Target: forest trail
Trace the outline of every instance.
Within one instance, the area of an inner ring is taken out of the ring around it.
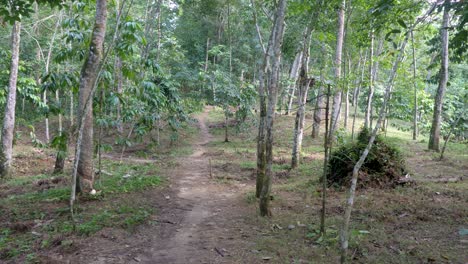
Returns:
[[[203,113],[197,116],[198,123],[200,130],[200,135],[193,146],[194,150],[193,154],[187,157],[179,158],[179,165],[168,175],[175,184],[176,196],[175,198],[180,207],[191,207],[190,210],[183,210],[185,213],[182,218],[174,235],[166,241],[157,241],[149,254],[142,258],[142,263],[195,263],[212,262],[208,260],[213,258],[211,250],[205,245],[207,232],[214,234],[218,232],[216,222],[210,222],[206,220],[210,217],[215,216],[221,212],[220,203],[236,194],[227,192],[217,184],[210,182],[210,168],[209,159],[205,154],[207,150],[206,146],[213,138],[209,132],[206,122],[208,113],[206,109]]]
[[[245,206],[239,201],[246,190],[246,183],[240,183],[224,184],[210,178],[210,148],[208,144],[215,138],[209,133],[207,125],[208,107],[204,112],[196,116],[200,132],[192,144],[193,154],[188,156],[176,157],[174,161],[176,165],[161,173],[169,180],[169,188],[148,190],[141,194],[142,198],[150,202],[155,209],[155,213],[151,218],[150,224],[140,226],[135,232],[129,233],[112,228],[104,229],[92,238],[88,238],[78,243],[79,251],[66,257],[56,256],[55,259],[67,260],[66,263],[90,263],[94,264],[115,263],[162,263],[166,264],[205,263],[232,263],[230,256],[237,250],[243,248],[242,242],[244,223],[243,218]],[[147,160],[136,159],[135,163],[147,162]]]

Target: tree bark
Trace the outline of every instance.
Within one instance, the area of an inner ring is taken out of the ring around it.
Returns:
[[[374,50],[374,34],[373,30],[372,30],[370,38],[371,42],[370,41],[370,46],[369,67],[369,91],[367,99],[367,103],[365,115],[364,129],[368,129],[372,127],[371,121],[372,103],[374,93],[373,80],[374,75],[373,72],[374,66],[373,68]]]
[[[362,83],[364,78],[365,66],[367,58],[367,54],[366,52],[363,62],[359,65],[361,65],[361,74],[359,82],[355,92],[353,100],[354,102],[354,111],[352,125],[352,139],[356,138],[355,137],[355,125],[357,114],[358,105],[360,92]]]
[[[330,85],[328,85],[327,94],[327,99],[325,113],[326,111],[325,118],[325,124],[324,147],[324,161],[323,165],[322,184],[322,202],[320,231],[323,236],[326,232],[325,226],[326,208],[326,201],[327,181],[328,167],[330,151],[330,142],[328,138],[329,134],[329,109],[330,89]]]
[[[450,0],[445,0],[444,7],[444,11],[442,25],[440,32],[442,45],[441,50],[441,68],[439,74],[439,83],[434,103],[434,107],[432,124],[431,128],[428,148],[431,150],[439,151],[439,147],[441,124],[442,109],[443,101],[447,85],[448,77],[448,72],[449,56],[448,52],[449,38],[448,30],[449,22],[449,18]]]
[[[414,35],[412,30],[411,32],[412,47],[413,77],[414,95],[413,124],[413,140],[417,140],[418,130],[418,119],[417,121],[418,115],[418,102],[417,91],[416,70],[415,50],[414,41]]]
[[[323,60],[325,63],[320,70],[320,79],[321,83],[318,89],[317,94],[317,99],[315,103],[315,107],[314,111],[312,129],[311,137],[314,138],[318,138],[320,132],[320,128],[322,119],[322,109],[323,99],[324,91],[323,93],[325,79],[324,74],[325,69],[326,71],[327,65],[326,54],[326,50],[324,46],[322,46],[322,56]],[[327,106],[328,108],[328,104],[327,102]],[[329,94],[326,95],[329,96]]]
[[[309,51],[311,36],[312,29],[312,25],[309,25],[305,31],[303,43],[301,63],[300,78],[298,93],[298,109],[296,113],[292,153],[291,166],[292,169],[296,168],[300,162],[300,156],[304,131],[305,113],[305,108],[307,100],[308,91],[311,85],[313,85],[314,80],[308,78]]]
[[[288,98],[288,104],[287,108],[286,115],[290,115],[292,107],[294,96],[296,90],[297,82],[299,75],[299,71],[303,55],[303,50],[302,50],[296,54],[294,61],[292,65],[290,73],[289,78],[290,83],[287,90],[289,91]]]
[[[329,140],[333,140],[334,136],[339,120],[341,108],[341,100],[342,102],[341,94],[342,94],[339,88],[341,77],[341,69],[342,55],[344,34],[345,18],[345,10],[346,0],[342,0],[338,13],[338,22],[337,41],[335,57],[335,92],[333,98],[333,102],[331,118],[331,125],[329,133]]]
[[[260,198],[266,171],[266,156],[265,133],[266,111],[266,106],[265,75],[270,67],[270,62],[269,51],[272,45],[273,32],[270,36],[269,42],[267,47],[264,46],[261,33],[256,19],[256,13],[255,4],[253,0],[251,0],[252,8],[254,19],[255,25],[256,23],[257,34],[264,56],[262,65],[259,71],[258,77],[259,83],[258,91],[259,93],[259,121],[257,141],[257,158],[256,181],[256,198]],[[275,28],[274,26],[272,30],[274,32]]]
[[[123,90],[123,82],[122,65],[122,61],[120,57],[116,55],[114,67],[115,75],[115,89],[116,93],[120,96],[122,94]],[[118,133],[121,135],[123,132],[123,124],[121,114],[121,107],[120,98],[117,102],[116,109],[117,129]]]
[[[269,52],[268,56],[272,57],[272,69],[268,73],[268,104],[266,116],[266,142],[265,140],[266,168],[265,175],[262,186],[259,205],[261,216],[271,216],[271,211],[269,206],[271,189],[271,185],[273,173],[272,169],[273,151],[273,129],[278,90],[279,76],[281,60],[281,50],[284,32],[284,23],[286,7],[286,0],[279,0],[275,21],[275,25],[272,31],[272,48]]]
[[[78,182],[77,189],[79,191],[87,192],[93,189],[94,179],[93,150],[93,114],[92,105],[86,109],[85,107],[92,93],[93,87],[97,79],[99,71],[99,67],[103,56],[103,44],[106,30],[107,14],[107,0],[96,0],[96,8],[95,25],[92,34],[88,57],[84,63],[81,73],[79,89],[79,120],[84,122],[83,126],[84,128],[80,148],[81,148],[77,171],[77,178]],[[92,104],[92,98],[89,102]]]
[[[21,22],[17,21],[13,24],[11,39],[11,47],[12,53],[10,71],[8,90],[8,94],[4,114],[2,134],[2,140],[0,156],[0,178],[8,177],[10,174],[12,159],[13,145],[15,121],[16,94],[17,86],[18,69],[19,61],[20,38],[21,28]]]

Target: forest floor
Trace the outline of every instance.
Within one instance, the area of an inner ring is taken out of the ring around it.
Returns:
[[[337,241],[339,225],[342,219],[346,190],[328,189],[327,236],[318,237],[320,200],[319,178],[323,161],[322,139],[304,138],[303,159],[298,169],[291,171],[289,165],[293,117],[278,116],[276,123],[273,195],[273,218],[266,219],[259,216],[254,192],[255,146],[256,128],[251,124],[237,130],[230,126],[230,142],[224,142],[223,116],[221,110],[207,107],[203,113],[196,115],[196,122],[182,129],[178,141],[169,145],[169,135],[161,135],[161,146],[155,146],[149,139],[127,148],[121,161],[118,149],[105,153],[102,163],[103,173],[98,181],[98,196],[80,196],[78,219],[74,226],[68,215],[69,170],[63,175],[51,176],[54,159],[52,150],[32,147],[24,138],[15,147],[15,177],[0,184],[0,263],[338,263]],[[358,191],[352,219],[350,253],[353,263],[468,263],[468,145],[449,143],[446,158],[439,162],[435,153],[427,151],[425,140],[411,141],[408,133],[391,128],[386,139],[401,149],[415,184],[393,189],[367,189]],[[105,140],[109,145],[114,141],[109,138]],[[71,166],[70,158],[66,167]]]

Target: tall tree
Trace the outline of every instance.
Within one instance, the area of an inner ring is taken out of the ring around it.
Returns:
[[[268,54],[271,58],[272,66],[271,70],[267,73],[268,93],[268,104],[266,114],[265,131],[266,129],[265,152],[266,168],[261,191],[259,204],[261,216],[271,216],[271,211],[269,206],[270,200],[270,196],[273,172],[272,170],[273,152],[273,130],[278,90],[281,61],[281,50],[283,39],[285,22],[286,0],[280,0],[277,9],[275,17],[275,22],[270,40],[272,44]]]
[[[5,177],[9,175],[12,161],[13,144],[15,121],[15,117],[16,97],[18,73],[20,44],[21,22],[17,21],[13,25],[11,37],[11,48],[12,52],[11,61],[7,100],[4,114],[2,134],[2,140],[0,156],[0,178]]]
[[[444,96],[447,87],[448,77],[448,73],[449,55],[448,51],[449,43],[449,35],[448,31],[450,14],[449,15],[450,7],[450,0],[445,0],[444,5],[444,11],[441,29],[440,28],[441,46],[441,66],[439,74],[439,82],[438,87],[435,98],[432,124],[431,128],[428,148],[432,150],[439,151],[440,132],[441,128],[442,108]]]
[[[308,25],[306,29],[304,35],[302,53],[303,54],[301,64],[299,83],[298,96],[298,109],[296,113],[295,124],[293,138],[292,158],[291,163],[291,168],[296,168],[300,161],[300,154],[301,150],[304,131],[305,113],[305,107],[306,105],[308,92],[310,87],[314,82],[314,80],[308,77],[309,52],[311,36],[312,29],[312,25]]]
[[[333,103],[331,117],[331,126],[329,132],[330,136],[327,139],[332,140],[334,136],[333,136],[336,130],[339,119],[341,108],[341,92],[339,88],[340,84],[341,76],[342,54],[343,48],[344,33],[345,21],[345,12],[346,0],[343,0],[340,5],[338,12],[338,25],[336,45],[335,59],[334,63],[335,71],[335,90],[333,98]]]
[[[107,0],[96,0],[96,6],[95,25],[92,33],[88,56],[85,61],[81,72],[79,88],[79,126],[83,126],[81,142],[78,142],[77,148],[80,148],[79,157],[74,157],[78,160],[77,169],[77,191],[88,191],[93,189],[94,179],[93,150],[93,116],[92,103],[93,89],[96,83],[103,54],[103,44],[105,36],[107,19]]]

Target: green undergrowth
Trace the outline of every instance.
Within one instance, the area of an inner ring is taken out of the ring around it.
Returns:
[[[43,174],[29,177],[11,178],[2,183],[3,188],[20,188],[15,193],[0,199],[0,217],[2,221],[0,225],[0,261],[5,260],[24,262],[34,262],[36,252],[57,246],[68,247],[72,244],[75,236],[90,236],[104,228],[121,228],[131,232],[139,225],[146,222],[152,214],[156,213],[150,201],[138,193],[143,192],[148,189],[163,186],[166,182],[158,175],[158,168],[153,164],[143,164],[121,163],[107,160],[103,160],[102,168],[103,173],[97,176],[95,187],[97,191],[96,195],[83,194],[79,195],[76,207],[75,222],[71,221],[68,203],[70,195],[70,183],[67,175],[52,176]]]

